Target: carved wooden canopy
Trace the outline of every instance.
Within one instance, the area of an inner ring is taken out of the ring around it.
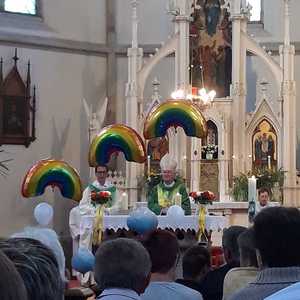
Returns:
[[[17,49],[15,49],[15,56],[13,57],[14,65],[6,77],[3,79],[3,59],[0,60],[0,145],[5,144],[11,144],[29,146],[31,142],[35,140],[35,116],[36,104],[35,87],[33,87],[33,93],[31,97],[31,93],[30,63],[28,61],[26,81],[23,80],[19,73],[17,63],[19,59],[17,55]]]

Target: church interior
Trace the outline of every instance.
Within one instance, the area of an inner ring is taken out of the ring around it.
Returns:
[[[107,178],[120,204],[117,209],[105,210],[106,215],[115,216],[113,229],[126,227],[126,218],[117,216],[126,216],[136,209],[149,206],[149,196],[168,168],[176,170],[176,178],[182,182],[187,192],[210,191],[213,195],[213,203],[205,207],[207,222],[211,222],[212,240],[217,245],[221,245],[222,229],[230,225],[248,226],[251,204],[258,196],[258,189],[267,186],[274,206],[300,207],[300,128],[300,110],[297,87],[300,82],[300,35],[298,15],[300,1],[296,0],[71,0],[0,0],[0,184],[1,196],[0,227],[1,237],[6,238],[28,226],[36,226],[35,208],[41,203],[48,203],[52,208],[53,217],[47,226],[55,231],[61,241],[68,249],[72,248],[71,210],[77,207],[87,188],[103,170],[98,173],[97,168],[102,165],[107,166]],[[196,215],[196,222],[201,227],[201,208],[189,195],[190,214]],[[173,204],[184,207],[182,195],[177,199],[179,187]],[[154,199],[163,209],[157,214],[164,214],[163,200]],[[250,190],[253,177],[255,181],[254,192]],[[164,164],[163,156],[171,159]],[[163,191],[157,188],[158,198]]]

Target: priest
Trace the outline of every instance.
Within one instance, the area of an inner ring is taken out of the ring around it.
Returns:
[[[178,178],[176,178],[176,170],[177,164],[175,160],[171,158],[170,154],[166,154],[161,160],[160,165],[161,169],[162,181],[153,188],[150,192],[148,198],[148,206],[155,214],[160,215],[165,215],[169,207],[173,205],[178,204],[178,197],[181,202],[181,206],[185,212],[185,215],[191,215],[191,209],[190,202],[186,188],[183,182]]]
[[[116,187],[111,184],[107,181],[108,171],[107,166],[97,166],[95,169],[96,180],[92,183],[84,190],[82,199],[79,204],[80,215],[84,220],[81,224],[81,229],[84,234],[80,237],[80,241],[79,246],[84,247],[91,248],[91,242],[95,246],[101,242],[97,238],[97,232],[101,228],[97,228],[97,220],[100,216],[99,217],[100,210],[100,206],[98,202],[93,199],[93,194],[98,193],[102,191],[107,191],[111,193],[111,196],[109,200],[105,205],[104,213],[109,213],[114,209],[116,196]]]

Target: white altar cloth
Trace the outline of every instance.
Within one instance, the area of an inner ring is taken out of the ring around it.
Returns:
[[[177,229],[188,230],[188,229],[198,231],[199,227],[198,219],[198,215],[193,215],[189,216],[185,216],[174,220],[167,216],[158,216],[158,228],[164,229],[167,228],[172,228],[173,230]],[[128,229],[127,224],[127,215],[105,215],[103,221],[104,229],[112,229],[115,231],[119,229]],[[206,215],[205,226],[206,230],[211,231],[209,230],[215,231],[222,230],[228,226],[228,221],[226,217],[222,216],[216,216]]]

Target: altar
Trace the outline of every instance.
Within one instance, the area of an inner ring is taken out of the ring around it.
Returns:
[[[175,220],[176,219],[166,216],[157,216],[158,220],[158,228],[163,229],[182,230],[184,231],[193,230],[197,232],[199,228],[199,219],[198,215],[193,215],[189,216],[184,216]],[[103,225],[104,230],[110,230],[117,231],[121,229],[129,230],[127,226],[127,219],[128,215],[108,215],[104,216]],[[205,227],[207,231],[220,231],[227,227],[228,227],[228,221],[226,217],[222,216],[217,216],[207,215],[205,219]]]

